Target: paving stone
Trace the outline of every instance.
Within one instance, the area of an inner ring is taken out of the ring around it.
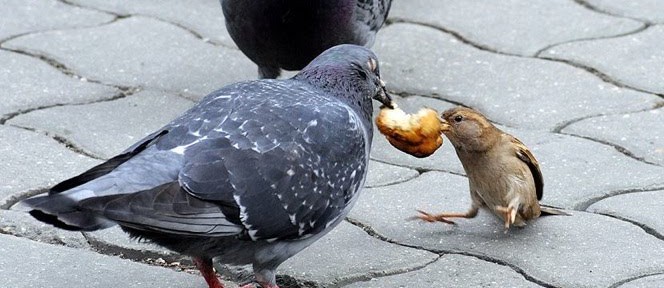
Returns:
[[[634,0],[630,1],[612,0],[582,0],[585,2],[602,11],[617,15],[639,19],[655,23],[664,23],[664,2],[657,0]]]
[[[45,131],[65,138],[85,151],[103,158],[109,158],[121,152],[145,136],[163,126],[192,106],[193,102],[181,97],[170,95],[164,92],[148,91],[143,91],[118,100],[81,105],[73,105],[57,107],[35,111],[18,116],[7,122],[11,124]]]
[[[0,166],[0,207],[11,205],[16,199],[19,193],[51,186],[74,175],[78,174],[99,163],[98,161],[73,152],[51,138],[37,133],[18,128],[0,125],[0,155],[2,155],[2,166]]]
[[[611,36],[633,31],[643,26],[643,23],[629,19],[613,17],[587,9],[569,0],[534,0],[483,1],[425,0],[412,0],[410,1],[394,1],[390,17],[417,23],[423,23],[444,29],[455,31],[473,43],[503,52],[524,55],[533,55],[540,50],[551,45],[575,40]]]
[[[375,161],[370,161],[369,170],[365,184],[365,187],[374,187],[385,186],[407,181],[416,177],[420,174],[415,170],[403,167],[387,164]]]
[[[592,74],[567,64],[538,59],[508,56],[482,51],[462,43],[451,36],[431,28],[409,24],[393,24],[380,31],[375,48],[380,58],[382,74],[389,88],[398,91],[407,91],[412,94],[441,97],[479,109],[491,119],[508,126],[544,129],[551,129],[572,119],[601,114],[636,111],[650,108],[662,102],[660,97],[621,88],[609,84]],[[417,43],[417,45],[403,45],[403,43]]]
[[[443,137],[443,145],[433,154],[425,158],[418,158],[402,152],[392,146],[378,130],[375,124],[375,119],[380,109],[376,106],[374,109],[374,134],[371,154],[371,158],[379,161],[401,166],[427,170],[440,170],[451,171],[457,173],[464,173],[453,147],[445,137]],[[418,96],[400,97],[393,94],[393,99],[401,109],[408,113],[415,113],[423,107],[427,107],[432,108],[442,113],[444,110],[457,106],[434,98]]]
[[[128,234],[124,232],[117,225],[107,229],[99,230],[92,232],[84,232],[91,245],[98,251],[108,255],[122,255],[131,259],[160,258],[164,259],[168,262],[179,261],[190,258],[188,256],[184,256],[164,248],[157,245],[134,239],[130,239]]]
[[[656,93],[664,94],[664,81],[662,81],[664,73],[664,52],[661,48],[664,41],[664,25],[655,25],[641,32],[615,38],[569,43],[553,47],[543,52],[541,56],[566,60],[592,67],[608,75],[617,81],[637,88]]]
[[[370,236],[360,228],[343,221],[338,227],[303,251],[281,265],[278,272],[293,276],[298,279],[312,281],[327,285],[335,285],[376,274],[391,273],[422,266],[436,259],[438,255],[427,251],[404,247],[388,243],[377,239]]]
[[[3,0],[3,8],[0,12],[0,42],[9,37],[32,32],[59,29],[65,29],[98,25],[112,21],[115,17],[109,14],[81,8],[65,4],[61,1],[53,0]]]
[[[395,287],[403,288],[412,287],[540,287],[540,286],[526,280],[524,277],[508,267],[467,256],[449,254],[443,256],[438,260],[422,269],[407,273],[384,277],[371,279],[370,281],[358,282],[344,287],[370,288]]]
[[[4,46],[47,55],[65,64],[80,75],[107,83],[113,83],[131,86],[150,87],[199,98],[227,84],[249,79],[257,78],[256,66],[238,50],[213,45],[200,40],[187,31],[174,25],[150,18],[135,16],[113,22],[105,26],[67,31],[55,31],[28,35],[5,42]]]
[[[524,228],[512,228],[505,234],[498,218],[482,210],[475,219],[460,219],[455,226],[439,223],[427,223],[403,220],[416,214],[415,209],[421,209],[432,212],[453,211],[464,212],[471,206],[466,178],[439,172],[428,172],[412,181],[390,186],[366,190],[349,216],[375,229],[380,234],[397,242],[438,251],[457,251],[489,258],[519,267],[526,275],[555,287],[607,287],[622,280],[664,269],[664,242],[649,235],[635,225],[608,217],[590,213],[574,211],[572,216],[554,216],[544,217],[531,222]]]
[[[72,3],[86,7],[92,7],[106,11],[110,11],[122,15],[141,15],[150,16],[177,24],[192,30],[199,34],[206,39],[231,47],[236,47],[225,27],[225,22],[219,0],[180,1],[176,0],[159,1],[155,0],[147,1],[139,1],[125,0],[115,1],[93,0],[71,0]]]
[[[648,161],[662,165],[664,165],[664,129],[662,129],[662,123],[664,123],[664,108],[651,110],[637,113],[618,115],[613,115],[589,118],[575,123],[562,130],[561,132],[593,138],[618,145],[627,149],[638,157],[641,157]]]
[[[88,251],[41,243],[6,235],[0,235],[0,272],[3,276],[3,286],[15,288],[40,287],[48,288],[55,287],[69,287],[73,288],[94,287],[198,287],[202,288],[207,286],[201,276],[133,262],[128,260],[103,255]]]
[[[0,110],[0,115],[7,117],[6,115],[40,107],[71,103],[83,103],[112,97],[120,91],[116,88],[83,81],[66,75],[42,61],[31,57],[8,51],[0,50],[0,62],[2,66],[0,70],[0,96],[3,100]]]
[[[643,192],[624,194],[610,197],[595,203],[588,208],[587,211],[597,213],[616,216],[621,218],[630,220],[645,225],[650,228],[655,230],[660,235],[664,235],[664,209],[662,209],[662,203],[664,203],[664,190]]]
[[[75,248],[91,248],[86,239],[80,232],[75,232],[59,229],[45,223],[38,221],[24,211],[17,211],[0,209],[0,234],[8,234],[33,240],[46,243],[63,245]]]
[[[659,274],[657,275],[648,276],[631,281],[617,287],[624,288],[657,288],[664,287],[664,274]]]

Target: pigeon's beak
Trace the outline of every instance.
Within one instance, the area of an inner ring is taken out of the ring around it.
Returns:
[[[380,81],[380,85],[379,90],[373,98],[378,101],[382,103],[385,106],[391,109],[394,109],[394,107],[391,96],[388,94],[386,89],[385,84],[382,80],[378,80]]]

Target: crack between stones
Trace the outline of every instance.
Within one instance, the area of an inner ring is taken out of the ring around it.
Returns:
[[[237,50],[237,47],[230,46],[225,44],[203,36],[192,28],[179,23],[173,22],[167,19],[164,19],[157,16],[153,15],[138,13],[121,14],[117,12],[113,11],[105,10],[95,7],[86,6],[75,3],[72,3],[67,0],[59,0],[59,1],[68,5],[85,9],[111,14],[116,16],[118,18],[115,20],[123,19],[135,16],[139,16],[156,20],[172,25],[173,25],[186,31],[192,35],[196,38],[202,41],[213,45],[232,49]],[[221,14],[221,7],[220,12]]]
[[[106,160],[102,157],[86,151],[83,148],[79,147],[74,143],[67,139],[63,136],[49,132],[50,131],[39,130],[31,127],[27,127],[18,125],[14,125],[10,124],[9,126],[41,134],[51,138],[60,144],[64,146],[69,150],[75,153],[91,158],[98,160]]]
[[[432,171],[446,173],[459,176],[466,177],[467,177],[465,174],[453,171],[441,169],[428,168],[424,168],[415,166],[408,164],[398,164],[394,163],[384,160],[371,157],[370,158],[371,160],[385,164],[391,165],[398,166],[411,169],[416,170],[420,175],[426,172],[430,172]],[[418,177],[414,177],[414,178],[402,182],[400,183],[411,181],[417,178]],[[375,187],[370,187],[373,188],[377,188]],[[386,185],[384,186],[388,186],[390,185]]]
[[[660,98],[664,99],[664,93],[659,93],[654,91],[650,91],[643,89],[631,86],[627,84],[622,83],[601,71],[597,69],[584,64],[578,63],[570,60],[553,58],[551,57],[544,56],[540,57],[534,57],[531,59],[538,59],[555,62],[566,64],[593,74],[604,82],[611,84],[620,88],[627,89],[639,92],[656,96]]]
[[[431,24],[427,23],[399,18],[392,18],[389,24],[404,23],[425,26],[450,35],[465,44],[473,47],[479,50],[505,56],[509,56],[530,59],[536,59],[556,62],[566,64],[576,68],[584,70],[594,75],[603,81],[621,88],[628,89],[657,96],[664,99],[664,94],[635,87],[619,82],[608,75],[592,67],[571,61],[567,60],[548,57],[523,55],[499,51],[490,47],[477,43],[467,39],[458,32]],[[576,39],[560,43],[552,44],[549,47],[575,41],[588,40],[586,39]],[[641,32],[651,26],[651,23],[646,23],[641,31],[631,31],[631,33],[637,33]],[[630,33],[622,33],[618,35],[608,36],[600,39],[625,36],[630,34]],[[541,50],[536,53],[539,53],[544,50]]]
[[[628,149],[619,145],[604,140],[596,139],[589,137],[581,135],[561,132],[557,133],[559,134],[579,138],[587,140],[612,147],[613,148],[620,153],[626,156],[642,163],[651,165],[659,167],[664,167],[657,163],[651,162],[643,158],[638,156],[633,153]]]
[[[340,278],[337,280],[329,287],[332,288],[340,287],[360,282],[366,282],[376,278],[379,278],[397,275],[413,272],[420,270],[436,262],[442,258],[440,254],[435,259],[424,264],[411,267],[408,267],[399,269],[395,269],[391,271],[386,271],[370,272],[366,274],[358,276],[344,278]]]
[[[551,44],[545,47],[540,49],[534,53],[534,58],[541,58],[541,54],[547,50],[561,45],[578,42],[598,40],[617,38],[636,34],[640,33],[652,26],[653,25],[644,22],[641,26],[634,30],[622,33],[617,34],[598,37],[593,37],[574,39],[562,42]]]
[[[664,241],[664,235],[660,233],[655,229],[647,225],[628,218],[617,215],[611,213],[591,212],[592,213],[605,216],[629,223],[642,229],[646,233],[660,240]]]
[[[447,254],[452,255],[459,255],[471,257],[502,266],[508,267],[522,276],[528,281],[543,287],[550,288],[556,288],[558,287],[535,278],[526,273],[524,270],[517,266],[502,260],[485,255],[461,251],[432,249],[421,246],[402,243],[396,241],[381,234],[376,230],[370,226],[350,217],[346,217],[345,220],[351,224],[361,229],[371,236],[382,241],[400,246],[429,252],[441,255],[441,257]]]
[[[664,275],[664,272],[652,272],[654,273],[649,273],[632,277],[622,280],[616,283],[609,286],[608,288],[616,288],[621,286],[627,283],[644,278],[659,275]]]
[[[633,20],[640,22],[650,25],[654,24],[653,23],[645,19],[641,19],[634,17],[626,16],[612,13],[601,9],[583,0],[572,0],[572,1],[581,6],[585,8],[594,12],[618,18],[621,18]]]
[[[588,212],[587,209],[592,205],[600,201],[611,197],[628,194],[634,193],[645,192],[649,192],[661,190],[664,190],[664,186],[655,186],[658,185],[663,185],[661,184],[656,184],[651,187],[645,188],[640,188],[628,189],[613,191],[607,193],[603,195],[591,198],[579,203],[572,208],[572,210],[575,210]]]

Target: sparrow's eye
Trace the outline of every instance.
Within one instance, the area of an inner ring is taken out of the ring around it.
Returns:
[[[462,121],[463,120],[463,116],[459,115],[458,115],[454,117],[454,121],[458,123]]]

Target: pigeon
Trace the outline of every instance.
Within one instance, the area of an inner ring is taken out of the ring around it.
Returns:
[[[260,78],[278,78],[282,70],[299,70],[326,49],[339,44],[353,44],[372,47],[377,32],[385,22],[391,6],[391,0],[251,0],[220,0],[228,32],[233,40],[242,52],[257,65]]]
[[[323,53],[292,78],[280,80],[268,79],[235,83],[222,88],[206,96],[196,105],[171,122],[107,161],[77,176],[53,186],[47,194],[23,200],[31,216],[62,229],[78,231],[93,231],[117,224],[132,237],[148,241],[180,253],[191,256],[210,288],[223,288],[212,268],[212,258],[216,257],[222,263],[236,265],[252,264],[257,283],[262,287],[276,288],[275,270],[280,264],[324,235],[342,221],[357,199],[366,177],[372,137],[372,98],[390,107],[392,102],[380,77],[378,60],[374,53],[364,47],[346,44],[333,47]]]

